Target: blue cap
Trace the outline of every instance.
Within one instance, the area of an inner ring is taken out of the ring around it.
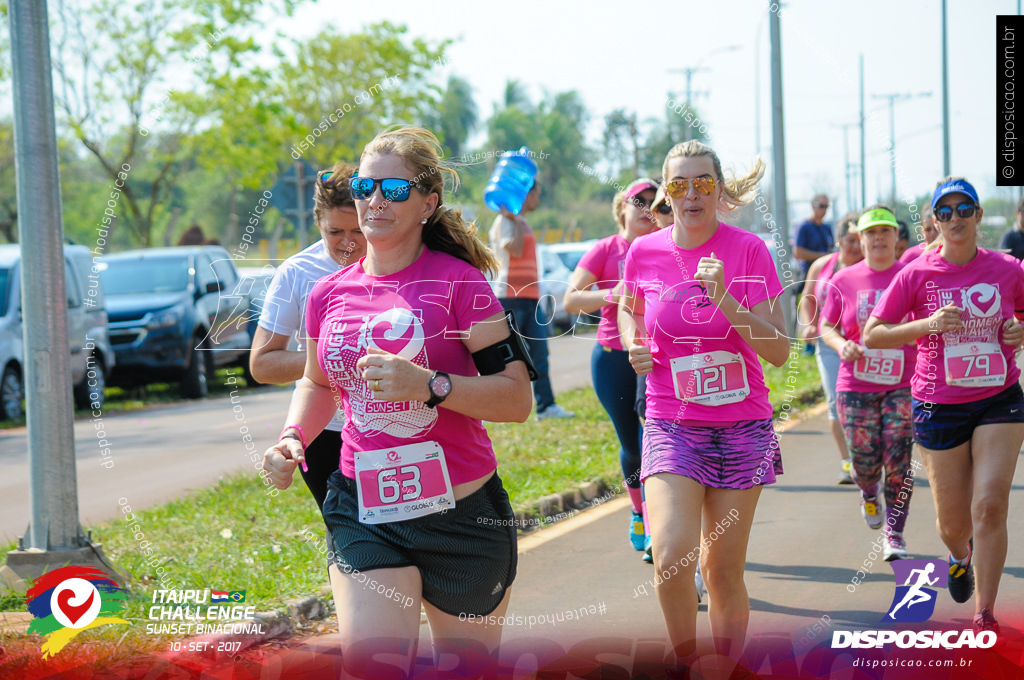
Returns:
[[[941,198],[946,195],[952,193],[962,193],[972,199],[975,204],[979,204],[978,194],[972,185],[965,180],[951,180],[940,185],[935,191],[932,198],[931,206],[933,210]]]

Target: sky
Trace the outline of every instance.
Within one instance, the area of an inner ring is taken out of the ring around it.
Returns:
[[[639,4],[526,0],[511,3],[392,1],[385,3],[321,2],[305,6],[281,27],[289,35],[309,39],[329,24],[345,34],[382,20],[406,24],[410,36],[433,41],[454,38],[446,64],[438,66],[441,82],[451,73],[471,82],[482,119],[490,115],[509,78],[521,81],[535,100],[546,94],[576,89],[591,111],[587,140],[598,145],[605,115],[618,107],[637,112],[640,120],[665,117],[669,105],[685,98],[686,77],[673,69],[701,67],[692,77],[693,101],[726,168],[748,169],[757,151],[756,122],[760,120],[761,157],[771,166],[771,100],[768,3],[757,0],[652,1]],[[932,93],[895,102],[898,201],[931,191],[943,175],[941,25],[940,0],[866,0],[856,3],[833,0],[790,0],[781,9],[786,171],[792,221],[810,214],[809,200],[817,190],[830,194],[842,212],[848,207],[843,127],[859,121],[859,57],[864,56],[865,111],[869,119],[865,137],[867,201],[889,197],[892,183],[888,152],[891,107],[875,95]],[[1016,196],[1016,189],[996,188],[996,14],[1017,14],[1017,0],[948,0],[951,170],[975,183],[983,199]],[[847,129],[850,163],[859,163],[860,134],[856,126]],[[858,178],[854,201],[860,206]]]

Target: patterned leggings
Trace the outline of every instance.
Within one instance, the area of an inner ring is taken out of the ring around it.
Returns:
[[[884,466],[885,476],[882,488],[884,493],[888,529],[902,533],[905,524],[914,478],[910,471],[911,461],[913,423],[911,415],[911,400],[909,387],[885,392],[839,392],[838,397],[838,415],[850,450],[855,479],[865,499],[876,497]]]

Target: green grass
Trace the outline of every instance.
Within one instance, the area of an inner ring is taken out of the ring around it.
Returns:
[[[212,488],[196,491],[175,501],[134,514],[145,539],[151,542],[152,555],[145,555],[123,519],[91,527],[95,540],[101,542],[105,554],[130,578],[126,617],[136,625],[98,628],[89,639],[114,646],[122,634],[127,636],[117,647],[123,650],[152,650],[165,645],[161,637],[144,633],[153,591],[162,588],[156,569],[161,566],[176,588],[247,590],[246,605],[256,604],[257,611],[282,610],[287,601],[324,591],[323,522],[298,475],[290,489],[272,498],[266,495],[267,488],[253,471],[245,471],[222,480]],[[524,510],[541,496],[566,491],[597,477],[614,484],[621,478],[617,442],[611,423],[591,389],[579,389],[559,396],[560,405],[577,413],[572,420],[530,421],[524,424],[490,423],[487,427],[497,453],[500,473],[516,510]],[[800,404],[819,401],[821,391],[813,358],[800,356],[793,367],[766,368],[766,380],[775,390],[770,397],[778,413],[787,379],[793,375]],[[0,610],[24,611],[24,597],[0,591]],[[307,541],[308,530],[320,540]]]
[[[770,388],[769,398],[777,418],[788,393],[793,395],[791,412],[798,407],[810,406],[823,401],[823,390],[820,383],[820,377],[815,357],[802,354],[803,343],[799,343],[791,352],[787,362],[781,367],[775,367],[762,361],[766,384]]]
[[[500,474],[515,509],[524,509],[537,499],[545,495],[566,491],[594,478],[610,480],[621,476],[618,442],[611,422],[591,389],[579,389],[558,395],[559,405],[577,415],[571,419],[554,419],[538,422],[533,415],[527,423],[493,423],[486,426],[495,447]]]

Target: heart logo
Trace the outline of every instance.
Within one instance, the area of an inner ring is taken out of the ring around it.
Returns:
[[[102,599],[94,584],[87,580],[80,578],[70,578],[63,581],[54,589],[50,601],[50,609],[55,619],[66,628],[75,628],[80,629],[86,627],[96,619],[102,607]]]
[[[366,335],[370,345],[410,360],[414,360],[424,346],[424,330],[420,321],[412,311],[408,309],[395,307],[374,317],[366,325]]]
[[[1000,297],[998,289],[990,284],[984,283],[978,283],[966,290],[963,295],[965,305],[974,316],[983,318],[993,316],[998,310],[1000,306]]]
[[[86,615],[92,605],[95,596],[95,592],[90,592],[84,604],[76,605],[71,604],[71,601],[77,594],[73,591],[69,589],[58,592],[57,599],[59,608],[72,623],[75,624]]]

